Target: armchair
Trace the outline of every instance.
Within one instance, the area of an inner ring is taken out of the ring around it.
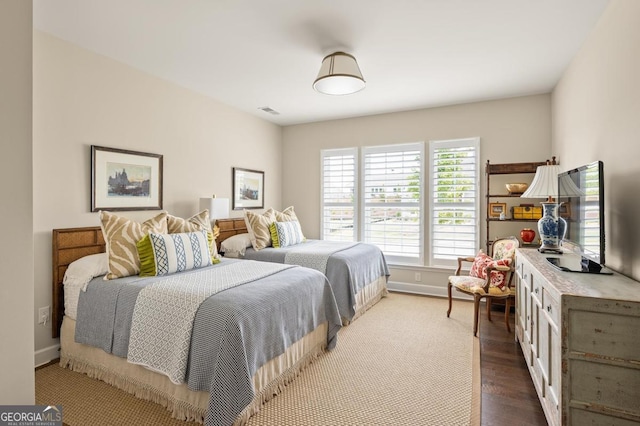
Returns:
[[[452,287],[461,292],[473,296],[474,300],[474,336],[477,336],[479,313],[479,303],[484,298],[487,304],[487,311],[488,319],[491,320],[490,314],[491,300],[496,299],[505,299],[505,323],[510,333],[509,317],[511,301],[515,296],[515,288],[511,287],[512,276],[514,269],[515,251],[519,246],[518,240],[513,237],[498,239],[493,242],[491,257],[480,251],[476,257],[458,258],[458,266],[454,275],[448,277],[448,294],[449,306],[447,314],[449,318],[452,308]],[[473,262],[469,276],[460,276],[463,262]]]

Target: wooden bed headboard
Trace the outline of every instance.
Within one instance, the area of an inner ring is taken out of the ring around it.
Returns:
[[[99,253],[106,251],[106,246],[100,226],[77,228],[54,229],[52,236],[52,268],[53,272],[52,289],[52,308],[51,313],[52,337],[58,337],[64,314],[64,295],[63,280],[64,274],[69,264],[75,260],[87,255]]]
[[[230,237],[238,234],[247,233],[246,222],[245,224],[244,218],[230,218],[226,219],[217,219],[216,224],[220,231],[218,238],[216,240],[218,251],[220,248],[220,243],[226,239]]]

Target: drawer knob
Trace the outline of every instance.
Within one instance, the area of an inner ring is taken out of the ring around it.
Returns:
[[[539,288],[535,288],[534,291],[537,295],[539,292]]]
[[[551,305],[548,305],[547,308],[547,312],[549,312],[550,314],[551,310]]]

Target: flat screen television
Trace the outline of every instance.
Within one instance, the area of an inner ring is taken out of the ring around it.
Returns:
[[[571,269],[575,272],[605,273],[601,266],[605,264],[605,233],[603,161],[598,161],[558,174],[558,187],[559,193],[558,202],[562,203],[558,209],[559,215],[565,219],[567,223],[566,233],[562,243],[563,248],[580,255],[582,259],[580,270]]]

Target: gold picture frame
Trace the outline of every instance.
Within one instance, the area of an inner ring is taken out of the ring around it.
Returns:
[[[489,203],[489,210],[488,208],[490,218],[499,218],[502,213],[506,214],[507,207],[506,203]]]

